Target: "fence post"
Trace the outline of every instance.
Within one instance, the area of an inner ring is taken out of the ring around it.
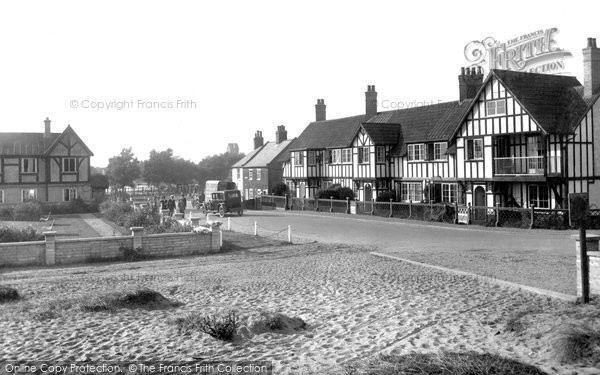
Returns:
[[[231,221],[230,219],[232,218],[228,217],[227,220],[227,231],[231,231]]]
[[[596,282],[590,282],[590,254],[595,258],[593,259],[598,259],[598,255],[600,235],[592,234],[584,234],[585,241],[581,241],[581,233],[578,235],[574,235],[570,236],[576,241],[577,291],[577,296],[582,298],[582,302],[587,303],[586,296],[589,302],[589,293],[596,294],[598,291],[598,274],[592,271],[591,276],[592,279],[596,279]]]
[[[370,215],[374,215],[374,210],[375,200],[373,197],[371,200],[371,210]]]
[[[319,198],[317,197],[313,198],[315,199],[315,211],[317,211],[318,213],[319,209]]]
[[[130,229],[132,233],[133,241],[133,249],[136,250],[141,249],[143,245],[142,243],[143,241],[143,234],[144,228],[142,227],[131,227]]]
[[[302,199],[302,203],[301,210],[304,211],[305,209],[305,203],[306,199],[304,196]]]
[[[412,199],[409,199],[409,214],[408,219],[411,219],[412,215]]]
[[[330,196],[330,213],[334,212],[333,211],[333,196]]]
[[[263,195],[261,194],[259,198],[260,198],[260,205],[259,209],[262,210],[263,202]]]
[[[291,232],[291,225],[288,225],[288,243],[292,244],[290,243],[292,243]]]
[[[258,234],[257,222],[255,220],[254,225],[254,236],[257,236]]]
[[[394,199],[390,198],[390,210],[389,217],[392,218],[393,216],[393,200]]]
[[[496,210],[495,208],[496,214],[496,219],[495,226],[497,227],[499,226],[500,218],[499,211],[500,205],[498,202],[496,205]]]
[[[289,199],[289,194],[286,194],[285,197],[285,205],[284,209],[286,210],[290,209],[287,207],[289,207],[289,203],[290,197]]]
[[[471,203],[468,203],[467,218],[467,224],[471,224],[471,218],[472,212]]]
[[[222,248],[223,244],[223,237],[222,232],[223,231],[219,230],[219,248]]]
[[[349,197],[346,197],[346,213],[349,214],[351,213],[350,206],[350,201]]]
[[[531,207],[531,219],[529,229],[533,229],[534,227],[534,222],[535,208],[535,204],[532,204]]]
[[[454,202],[455,210],[454,224],[458,224],[458,201],[457,201]]]

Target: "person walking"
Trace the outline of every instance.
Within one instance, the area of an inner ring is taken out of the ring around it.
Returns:
[[[176,205],[174,198],[174,195],[171,195],[167,203],[167,207],[169,211],[169,216],[172,217],[174,213]]]

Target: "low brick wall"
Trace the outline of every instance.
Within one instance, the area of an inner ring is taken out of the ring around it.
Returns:
[[[46,246],[45,241],[30,241],[32,242],[9,243],[0,243],[0,266],[14,266],[37,265],[45,265],[45,260]]]
[[[123,259],[123,248],[134,249],[149,258],[195,255],[207,254],[220,251],[221,245],[220,240],[221,232],[216,232],[207,234],[185,233],[175,233],[144,235],[142,228],[132,228],[132,236],[101,237],[95,238],[56,239],[56,232],[45,232],[46,240],[42,241],[0,244],[0,266],[52,265],[57,264],[72,264]]]

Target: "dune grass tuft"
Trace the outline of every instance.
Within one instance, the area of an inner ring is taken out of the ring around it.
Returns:
[[[176,307],[182,304],[168,299],[158,292],[145,288],[130,291],[114,292],[90,298],[82,298],[78,305],[81,310],[92,312],[107,311],[111,311],[120,308],[137,308],[158,309]]]
[[[0,303],[15,301],[19,299],[20,298],[19,294],[17,290],[11,287],[5,286],[0,285]]]
[[[559,360],[564,363],[573,363],[583,361],[588,361],[591,363],[596,363],[600,361],[600,330],[591,327],[586,325],[569,325],[558,332],[555,339],[553,347],[556,355]]]
[[[347,368],[344,372],[345,375],[471,375],[542,375],[546,373],[532,366],[510,359],[487,353],[465,352],[442,352],[440,353],[414,353],[397,356],[382,356],[365,364]]]
[[[180,333],[191,333],[198,331],[205,333],[217,339],[225,341],[233,341],[239,326],[239,317],[236,311],[231,310],[223,315],[205,315],[198,313],[191,313],[179,318],[175,319],[173,323],[174,323]]]

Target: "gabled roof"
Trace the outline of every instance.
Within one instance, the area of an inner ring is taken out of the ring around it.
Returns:
[[[286,140],[279,143],[271,142],[267,142],[254,157],[249,160],[243,167],[252,167],[256,168],[261,167],[265,167],[269,166],[272,162],[277,160],[280,155],[281,154],[286,151],[287,147],[291,144],[292,140]]]
[[[374,144],[379,145],[387,145],[396,144],[401,142],[402,136],[402,129],[400,124],[390,123],[363,123],[362,127],[370,137]]]
[[[278,162],[282,154],[285,154],[289,146],[293,140],[286,140],[279,143],[271,142],[267,142],[262,146],[254,150],[232,166],[232,168],[256,168],[267,167],[274,162]]]
[[[582,85],[575,77],[533,73],[526,73],[504,70],[493,69],[486,82],[490,80],[492,76],[496,77],[512,94],[515,98],[546,133],[572,133],[580,120],[589,107],[583,97]]]
[[[51,133],[49,138],[44,138],[44,133],[0,133],[0,155],[21,156],[41,156],[45,153],[47,146],[51,144],[59,137],[61,133]]]
[[[69,135],[76,138],[76,139],[81,145],[84,150],[91,156],[93,156],[93,153],[81,139],[72,128],[69,124],[66,129],[48,146],[45,152],[46,155],[50,153],[63,138],[67,135]]]
[[[300,135],[289,150],[319,149],[334,148],[342,148],[349,147],[352,143],[353,139],[361,124],[367,120],[367,115],[359,115],[355,116],[323,121],[311,122]]]

